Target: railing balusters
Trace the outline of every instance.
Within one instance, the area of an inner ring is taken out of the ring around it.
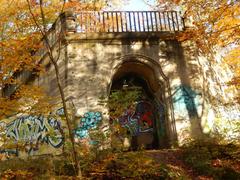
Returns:
[[[93,16],[92,18],[94,22],[94,26],[93,30],[94,32],[98,32],[97,29],[97,13],[95,12],[94,11]]]
[[[163,28],[162,23],[161,13],[159,12],[158,12],[160,25],[160,29],[162,32]]]
[[[110,20],[111,32],[114,32],[114,23],[113,12],[110,12]]]
[[[131,18],[131,14],[132,13],[128,12],[129,22],[130,28],[130,32],[132,32],[132,27]]]
[[[104,18],[105,13],[104,12],[102,13],[103,19],[103,32],[105,32],[106,31],[105,26],[105,16]]]
[[[171,31],[171,25],[169,16],[169,12],[167,12],[167,17],[168,23],[169,31]]]
[[[176,31],[175,24],[175,22],[173,14],[175,12],[171,12],[172,22],[173,26],[173,30]]]
[[[167,24],[166,19],[165,12],[161,13],[163,14],[163,18],[164,22],[165,31],[167,31]]]
[[[174,12],[176,20],[177,27],[177,31],[179,31],[179,25],[177,12]]]
[[[143,12],[141,13],[142,17],[143,28],[143,32],[145,32],[145,22],[144,13]]]
[[[154,12],[155,19],[155,23],[156,31],[158,31],[158,27],[157,18],[157,12]]]
[[[88,14],[86,14],[86,20],[85,18],[86,23],[85,30],[86,34],[88,31]]]
[[[106,11],[107,17],[107,32],[110,32],[109,17],[109,13],[107,12]]]
[[[116,32],[121,32],[119,30],[118,17],[118,12],[115,13],[116,17],[116,22],[117,28]]]
[[[149,32],[172,31],[179,31],[184,30],[184,19],[180,17],[177,11],[168,11],[164,12],[154,11],[108,11],[99,12],[95,11],[87,11],[85,12],[81,12],[76,16],[79,20],[77,31],[82,33],[95,32]]]
[[[133,12],[133,17],[134,25],[134,29],[135,33],[137,30],[136,17],[134,16],[136,16],[135,12]]]
[[[96,30],[97,32],[101,32],[101,25],[100,27],[101,23],[101,19],[100,12],[97,12],[96,16],[97,16],[96,20],[97,24]]]
[[[123,25],[122,12],[120,12],[120,16],[121,28],[121,32],[123,32]],[[119,32],[120,32],[120,31],[119,30]]]
[[[124,32],[128,32],[128,28],[127,17],[127,12],[123,13],[125,14],[125,25],[126,31]]]
[[[146,19],[147,27],[147,31],[149,31],[149,27],[148,16],[148,12],[146,12]]]
[[[153,16],[153,12],[150,12],[150,18],[152,30],[153,33],[154,29],[153,17],[152,14]]]
[[[83,32],[83,24],[82,13],[80,13],[80,24],[79,22],[80,31]]]
[[[140,17],[139,12],[137,12],[137,16],[138,22],[137,21],[138,24],[139,32],[141,32],[141,30]]]
[[[91,12],[89,15],[89,32],[92,32],[93,27],[91,18],[92,14]]]

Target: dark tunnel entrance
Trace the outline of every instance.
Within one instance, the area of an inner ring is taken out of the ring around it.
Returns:
[[[128,91],[129,92],[136,89],[140,92],[140,96],[136,100],[133,107],[126,108],[120,117],[118,117],[118,122],[122,127],[126,128],[128,133],[131,137],[130,144],[131,149],[135,150],[142,147],[146,149],[158,149],[160,145],[159,141],[161,137],[159,137],[162,126],[159,130],[159,125],[164,117],[164,111],[162,106],[157,103],[153,93],[149,86],[149,82],[142,77],[142,76],[137,73],[131,72],[124,72],[126,73],[121,73],[114,77],[112,83],[111,92],[118,90]],[[160,125],[163,126],[163,124]]]

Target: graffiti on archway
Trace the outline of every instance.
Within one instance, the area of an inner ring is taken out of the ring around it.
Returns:
[[[146,132],[152,132],[153,130],[153,126],[154,116],[153,111],[154,113],[154,109],[151,103],[147,101],[143,100],[138,102],[137,101],[136,107],[135,109],[131,108],[127,109],[119,119],[118,119],[121,126],[127,128],[131,135],[138,135],[139,133]]]

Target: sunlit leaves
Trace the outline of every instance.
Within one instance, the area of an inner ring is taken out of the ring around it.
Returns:
[[[227,64],[234,72],[235,76],[231,81],[229,84],[234,85],[239,89],[240,84],[239,80],[240,74],[239,66],[240,66],[240,7],[240,1],[230,0],[192,0],[190,1],[186,0],[182,0],[178,3],[185,11],[184,16],[188,22],[188,26],[185,32],[181,33],[178,37],[180,41],[191,40],[195,42],[197,46],[200,53],[205,55],[209,57],[208,59],[215,62],[215,55],[221,52],[217,51],[221,50],[225,52],[225,55],[223,63]],[[173,0],[165,0],[168,2],[173,2]]]
[[[11,114],[19,113],[28,111],[28,114],[31,111],[39,113],[42,109],[44,113],[49,107],[49,99],[45,96],[43,91],[33,86],[21,86],[24,82],[20,76],[24,76],[24,72],[31,72],[35,74],[39,73],[42,69],[39,63],[39,57],[34,54],[42,47],[41,40],[42,37],[37,27],[30,14],[26,0],[13,0],[9,1],[5,0],[0,0],[0,76],[0,91],[4,92],[6,88],[13,87],[16,89],[11,93],[16,93],[8,97],[4,97],[0,99],[0,117],[5,117]],[[54,0],[52,1],[45,1],[44,11],[45,13],[46,21],[49,25],[49,29],[59,14],[59,9],[63,2],[59,0]],[[31,0],[31,4],[34,15],[35,15],[40,26],[42,26],[42,19],[40,15],[40,10],[38,1]],[[39,107],[39,112],[36,112],[37,106]]]

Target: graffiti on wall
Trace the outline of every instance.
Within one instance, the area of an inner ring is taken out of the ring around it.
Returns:
[[[26,151],[30,154],[35,151],[39,150],[39,145],[43,144],[47,144],[55,148],[58,148],[62,146],[64,142],[63,130],[61,126],[61,122],[56,119],[52,117],[47,118],[43,116],[22,116],[10,122],[11,123],[0,122],[0,147],[1,145],[1,137],[5,136],[13,141],[14,144],[22,143]],[[88,131],[97,127],[98,123],[102,120],[102,114],[99,112],[93,112],[89,111],[91,112],[86,112],[80,120],[79,126],[75,130],[74,132],[77,138],[84,138],[88,137]],[[18,155],[18,149],[0,149],[0,154],[4,154],[8,155],[11,154]],[[63,116],[65,111],[61,108],[56,111],[56,115]]]
[[[154,109],[151,103],[147,101],[139,101],[136,106],[136,109],[127,109],[124,113],[118,120],[122,127],[123,127],[127,128],[131,135],[137,135],[142,132],[148,132],[153,131],[153,126],[154,116],[153,111],[154,113]]]
[[[194,91],[191,87],[183,85],[182,85],[178,87],[177,87],[174,92],[173,95],[173,100],[175,112],[182,116],[193,116],[198,114],[198,108],[201,107],[200,101],[201,95],[201,94]]]
[[[43,116],[22,116],[10,122],[11,123],[0,122],[0,141],[1,143],[1,138],[4,135],[12,140],[17,145],[20,141],[24,146],[26,151],[30,154],[35,151],[39,150],[39,146],[42,144],[47,144],[55,148],[58,148],[62,146],[64,142],[63,129],[62,130],[61,122],[56,119],[52,117],[47,118]],[[74,131],[76,137],[82,139],[88,137],[89,130],[96,128],[98,124],[102,119],[102,114],[99,112],[90,112],[85,113],[81,118],[78,127]],[[0,149],[0,154],[7,154],[5,155],[13,154],[18,155],[18,149]],[[61,108],[56,111],[57,116],[63,116],[65,111]]]
[[[45,118],[42,116],[22,116],[5,125],[4,132],[5,136],[15,141],[15,143],[19,142],[24,143],[27,148],[28,146],[28,153],[30,153],[39,149],[39,145],[45,143],[52,146],[52,147],[56,148],[60,147],[63,143],[64,139],[62,133],[61,127],[61,123],[55,119],[51,117],[47,118]]]
[[[75,136],[82,139],[83,138],[89,137],[88,136],[88,131],[91,129],[95,129],[100,121],[102,120],[102,114],[99,112],[95,112],[89,111],[91,112],[87,112],[82,116],[84,117],[81,117],[79,125],[75,130]]]
[[[26,117],[21,117],[13,121],[6,126],[6,133],[7,137],[9,137],[17,141],[21,141],[30,143],[36,145],[35,147],[31,147],[29,151],[33,150],[38,149],[38,144],[45,143],[46,143],[56,148],[60,147],[63,143],[63,137],[61,133],[61,126],[60,122],[53,118],[50,118],[46,119],[42,116],[24,116]],[[52,134],[48,134],[51,133],[52,131]],[[36,148],[34,149],[31,148]]]

